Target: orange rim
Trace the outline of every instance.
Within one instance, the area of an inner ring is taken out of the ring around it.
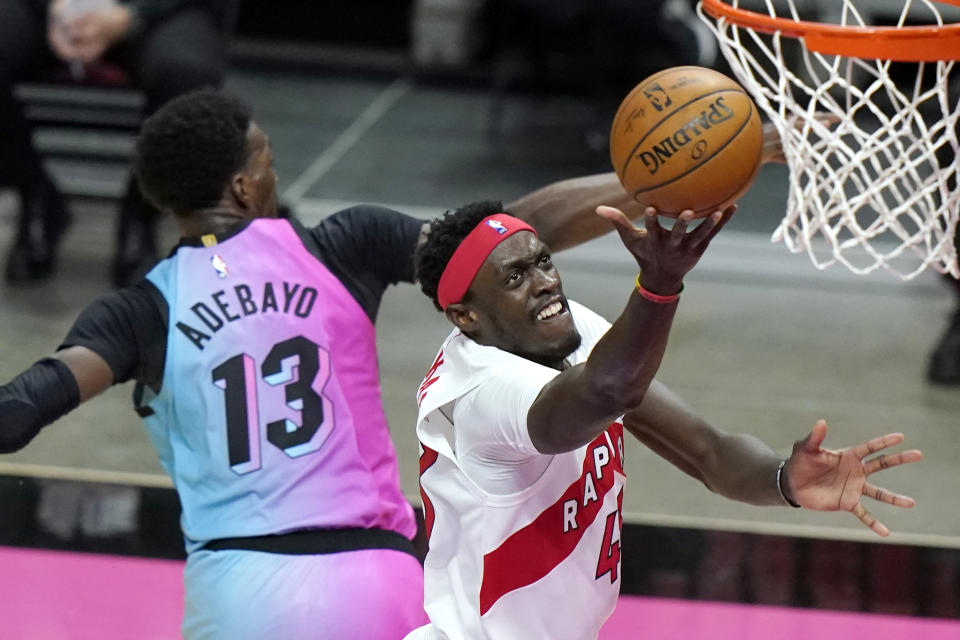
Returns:
[[[866,27],[837,25],[775,17],[734,7],[721,0],[701,0],[703,8],[708,14],[717,19],[724,18],[731,24],[770,34],[779,32],[788,37],[803,39],[805,45],[808,50],[830,55],[903,61],[926,62],[960,59],[960,24],[895,27]],[[934,0],[946,4],[960,7],[960,0]]]

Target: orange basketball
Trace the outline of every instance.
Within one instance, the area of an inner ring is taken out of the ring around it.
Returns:
[[[725,75],[710,69],[693,66],[679,66],[655,73],[636,86],[622,102],[614,118],[610,136],[610,156],[613,167],[625,189],[641,204],[655,207],[663,215],[675,217],[688,208],[694,210],[696,217],[704,217],[735,202],[749,187],[759,170],[763,142],[761,118],[753,101],[740,85]]]

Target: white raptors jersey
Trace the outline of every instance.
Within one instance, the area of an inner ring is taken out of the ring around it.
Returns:
[[[559,372],[495,348],[479,345],[456,330],[448,337],[418,391],[420,407],[417,431],[421,446],[421,485],[429,547],[425,562],[425,606],[432,623],[407,638],[467,640],[480,639],[585,640],[596,637],[601,626],[614,609],[619,592],[622,488],[623,484],[623,426],[617,421],[591,443],[572,452],[549,456],[535,451],[527,430],[526,413],[544,385]],[[570,300],[570,310],[583,340],[577,351],[568,358],[571,364],[582,363],[610,323]]]

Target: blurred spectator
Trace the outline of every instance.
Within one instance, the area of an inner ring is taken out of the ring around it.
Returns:
[[[0,5],[0,127],[0,186],[12,187],[19,192],[21,205],[18,228],[6,262],[5,277],[9,283],[28,283],[44,279],[53,272],[58,244],[71,220],[65,203],[32,145],[31,132],[12,90],[17,81],[50,77],[59,69],[67,69],[75,82],[115,82],[126,73],[145,94],[147,115],[178,94],[221,82],[226,64],[226,40],[236,0],[1,0]],[[119,286],[132,282],[144,274],[157,258],[155,235],[156,211],[142,199],[134,180],[129,180],[120,208],[112,267],[113,284]]]
[[[597,72],[609,75],[611,80],[626,84],[612,87],[621,98],[646,76],[667,67],[687,64],[710,67],[716,60],[718,49],[715,38],[705,23],[698,17],[693,9],[695,3],[688,0],[601,0],[590,4],[597,36],[592,45],[595,49]]]
[[[643,549],[642,553],[621,555],[625,591],[628,573],[634,581],[639,579],[640,593],[654,595],[658,597],[684,599],[697,597],[697,577],[704,561],[703,552],[710,534],[698,529],[686,529],[656,526],[641,527],[642,534],[636,541],[630,540],[622,547]],[[628,535],[626,527],[621,534],[622,538]]]
[[[920,602],[918,606],[921,614],[941,618],[960,618],[960,553],[955,549],[926,548],[922,553],[920,569],[917,574],[922,577],[919,596]]]
[[[946,327],[929,355],[927,374],[927,380],[932,383],[946,385],[960,385],[960,281],[946,273],[944,277],[953,293],[954,307]],[[940,168],[951,171],[948,186],[950,190],[956,189],[956,173],[952,173],[953,163],[958,161],[952,146],[944,143],[935,153]],[[958,224],[954,236],[954,243],[960,260],[960,224]],[[954,133],[960,135],[960,124],[956,124]],[[957,99],[956,88],[951,93],[951,99]],[[931,118],[926,118],[931,125],[936,124]],[[914,81],[911,77],[903,81]]]
[[[524,66],[533,66],[533,82],[539,83],[552,73],[561,83],[579,85],[598,102],[595,122],[588,123],[585,138],[590,147],[606,156],[610,120],[624,96],[645,77],[666,67],[685,65],[712,66],[717,58],[718,49],[714,36],[694,12],[691,0],[508,0],[491,0],[495,51],[494,94],[499,99]],[[494,121],[491,126],[495,134],[499,123]],[[499,119],[498,107],[494,108],[494,118]]]
[[[744,559],[751,550],[744,535],[728,531],[712,530],[704,533],[704,543],[699,570],[697,596],[702,599],[718,601],[737,602],[744,600],[748,583],[747,570]]]
[[[945,276],[955,293],[955,306],[946,329],[935,346],[930,356],[928,371],[928,378],[930,382],[947,385],[960,385],[960,281],[950,276]],[[960,227],[958,227],[957,236],[958,252],[960,252]]]
[[[66,544],[79,549],[105,547],[115,553],[121,551],[133,552],[137,550],[137,537],[140,532],[139,512],[141,493],[140,487],[130,485],[89,482],[82,483],[69,480],[36,478],[39,494],[36,515],[40,542],[52,537],[48,544],[56,548]]]
[[[748,550],[742,559],[746,566],[748,589],[750,596],[750,602],[769,605],[788,606],[795,604],[797,600],[796,585],[799,580],[800,566],[796,539],[778,535],[754,535],[749,539]]]
[[[866,571],[870,578],[863,581],[867,610],[878,613],[910,616],[919,614],[918,608],[921,602],[918,575],[923,563],[920,548],[914,546],[889,544],[891,545],[868,545],[864,561]]]
[[[867,575],[865,571],[866,546],[851,541],[822,539],[814,539],[806,543],[804,551],[805,561],[804,569],[810,607],[821,609],[829,609],[855,611],[865,610],[866,598],[864,591],[865,580]]]

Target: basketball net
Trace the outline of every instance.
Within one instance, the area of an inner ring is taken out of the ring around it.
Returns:
[[[818,23],[800,20],[803,0],[749,0],[754,11],[740,10],[740,0],[699,0],[698,13],[716,35],[719,46],[734,73],[779,132],[790,175],[786,214],[772,237],[795,253],[806,252],[820,270],[839,262],[860,275],[882,268],[909,281],[929,266],[960,279],[954,240],[960,214],[960,191],[957,125],[960,101],[950,99],[948,77],[955,63],[948,57],[960,58],[960,26],[946,24],[936,4],[926,0],[906,0],[895,26],[866,30],[876,3],[869,0],[828,0],[835,14]],[[825,36],[851,40],[849,45],[823,41]],[[823,113],[839,120],[832,126],[822,120]],[[953,40],[927,36],[942,31]],[[907,41],[883,41],[887,37],[908,37]],[[919,21],[928,26],[921,29],[909,26]]]

